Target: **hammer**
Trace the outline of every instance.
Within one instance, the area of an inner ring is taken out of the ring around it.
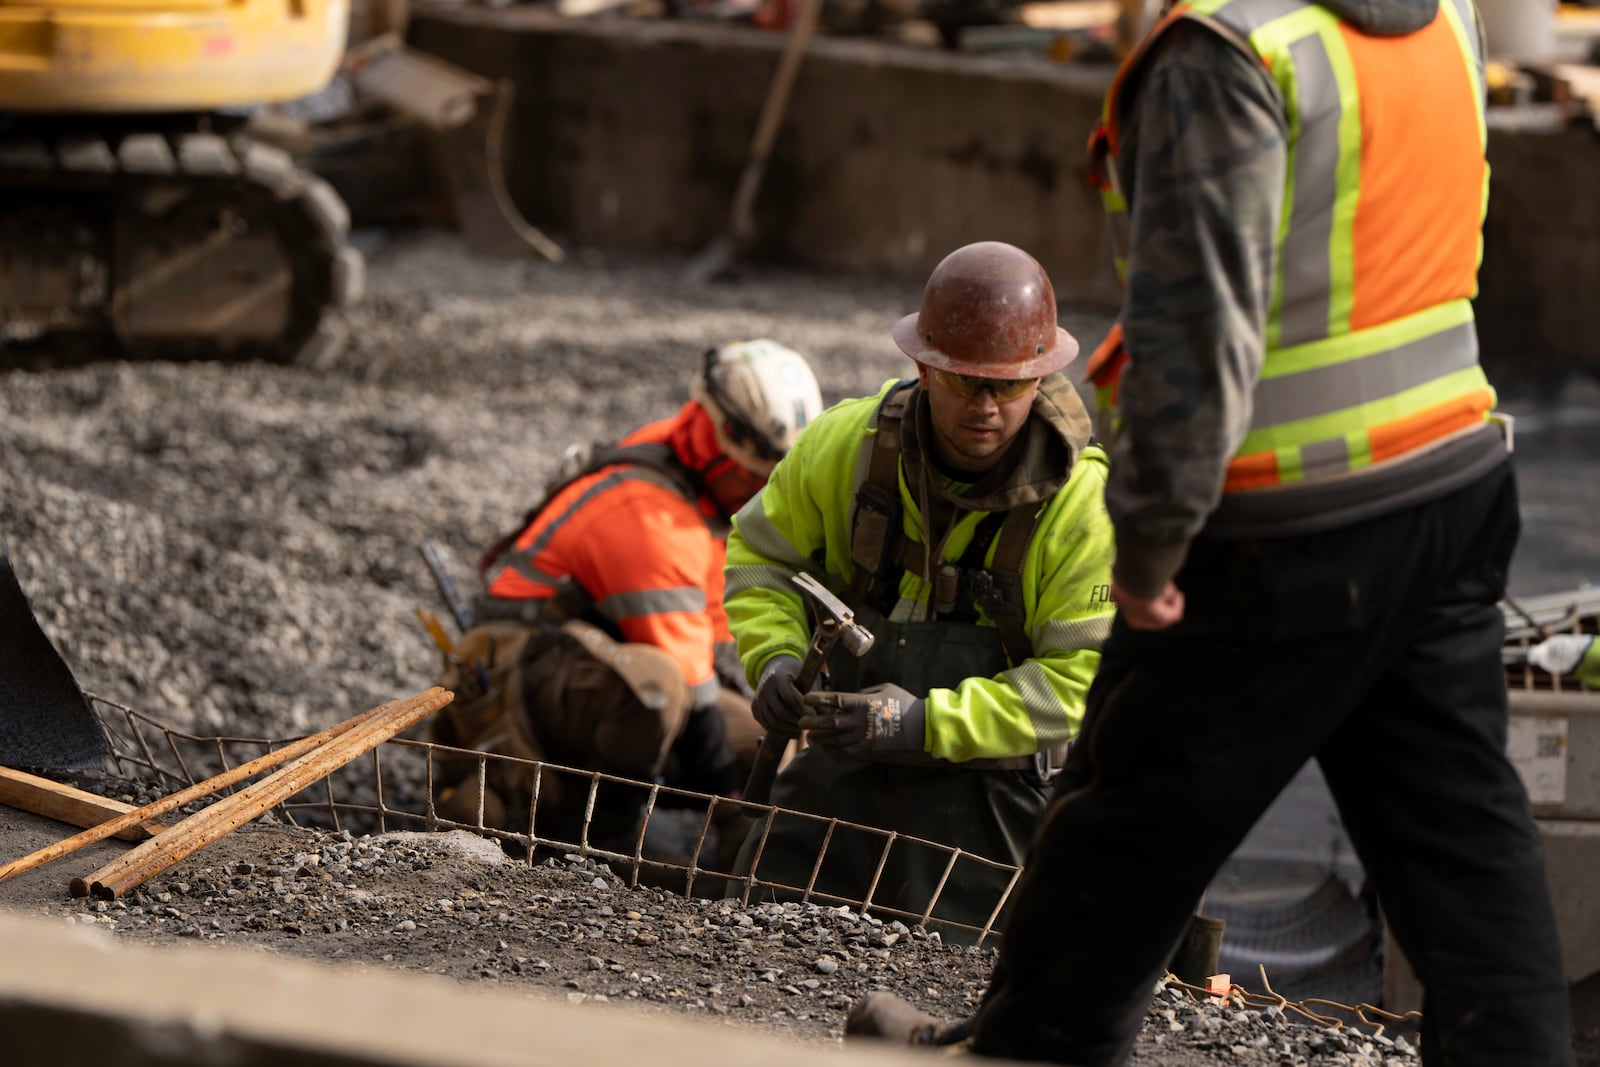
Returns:
[[[854,620],[853,611],[810,574],[801,573],[792,576],[791,581],[810,602],[816,621],[810,647],[793,682],[802,694],[807,692],[813,684],[834,644],[841,639],[847,651],[857,658],[864,655],[874,644],[874,634]],[[744,801],[759,804],[767,804],[778,768],[792,738],[790,735],[770,734],[761,740],[743,796]]]

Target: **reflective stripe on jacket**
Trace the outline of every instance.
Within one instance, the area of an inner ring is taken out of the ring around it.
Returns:
[[[928,724],[927,752],[952,761],[1027,755],[1062,744],[1075,734],[1113,612],[1109,594],[1112,530],[1102,502],[1108,461],[1099,446],[1087,445],[1087,420],[1074,393],[1068,399],[1084,422],[1067,482],[1040,502],[1044,510],[1024,558],[1021,576],[1024,622],[1035,657],[990,677],[970,677],[954,688],[923,693]],[[855,491],[868,477],[877,413],[892,381],[877,396],[841,401],[813,422],[774,471],[765,489],[735,516],[728,542],[727,610],[747,676],[754,680],[769,659],[781,652],[804,658],[811,637],[799,595],[789,578],[805,569],[840,594],[855,572],[850,555]],[[938,555],[941,560],[958,562],[987,511],[961,511]],[[902,579],[894,618],[911,618],[929,601],[930,585],[909,569]],[[904,535],[926,544],[921,505],[906,478],[903,457],[899,492]],[[985,562],[992,562],[995,545],[990,544]],[[979,624],[992,626],[980,613]]]
[[[1279,485],[1318,482],[1419,454],[1451,436],[1483,427],[1496,398],[1479,365],[1472,311],[1487,190],[1482,49],[1475,13],[1467,0],[1443,0],[1431,25],[1406,36],[1369,36],[1307,0],[1194,0],[1172,9],[1125,62],[1106,97],[1103,123],[1091,143],[1097,179],[1110,215],[1120,271],[1126,272],[1127,205],[1114,166],[1121,93],[1155,41],[1181,19],[1202,24],[1255,57],[1268,71],[1281,96],[1288,132],[1288,162],[1264,365],[1252,394],[1252,423],[1227,468],[1224,492],[1237,493]],[[1114,405],[1121,369],[1139,357],[1112,338],[1089,362],[1098,406]],[[1429,118],[1422,124],[1403,118],[1414,108]]]
[[[571,575],[593,599],[597,613],[615,626],[623,641],[651,645],[666,651],[679,666],[696,706],[711,704],[719,689],[713,667],[714,643],[731,640],[722,601],[725,545],[709,524],[716,522],[716,508],[708,499],[689,501],[659,473],[639,465],[617,464],[582,477],[558,492],[487,575],[488,596],[514,599],[551,597],[559,580]],[[693,470],[718,453],[712,424],[698,404],[690,401],[672,418],[645,426],[623,438],[621,444],[670,443],[685,465]]]

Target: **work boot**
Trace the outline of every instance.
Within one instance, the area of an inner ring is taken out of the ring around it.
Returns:
[[[939,1047],[956,1044],[970,1036],[970,1023],[946,1024],[890,993],[874,992],[853,1003],[848,1014],[845,1027],[845,1037],[874,1038],[908,1046]]]
[[[1189,985],[1204,986],[1209,977],[1219,972],[1219,956],[1225,921],[1196,914],[1191,917],[1184,933],[1168,964],[1168,970],[1181,981]]]

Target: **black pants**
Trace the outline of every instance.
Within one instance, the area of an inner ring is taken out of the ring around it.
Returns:
[[[1388,920],[1425,988],[1422,1053],[1428,1065],[1565,1065],[1572,1062],[1568,1003],[1540,844],[1523,785],[1505,754],[1507,719],[1499,601],[1520,524],[1510,465],[1440,500],[1337,531],[1263,541],[1196,540],[1177,583],[1186,595],[1185,620],[1167,632],[1134,632],[1118,616],[1089,696],[1084,731],[1030,850],[987,999],[976,1020],[974,1050],[991,1056],[1087,1065],[1121,1064],[1131,1051],[1154,986],[1207,883],[1306,759],[1318,759],[1357,852],[1375,883]]]

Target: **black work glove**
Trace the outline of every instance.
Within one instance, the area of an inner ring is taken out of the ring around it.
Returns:
[[[807,731],[812,742],[828,747],[847,751],[864,758],[887,754],[924,752],[926,725],[924,702],[901,687],[884,683],[859,692],[819,692],[806,695],[807,714],[800,719],[799,726]]]
[[[761,671],[752,705],[752,712],[759,723],[773,733],[792,737],[800,732],[800,720],[807,712],[803,695],[796,686],[795,681],[803,662],[790,654],[779,654],[768,661]]]

